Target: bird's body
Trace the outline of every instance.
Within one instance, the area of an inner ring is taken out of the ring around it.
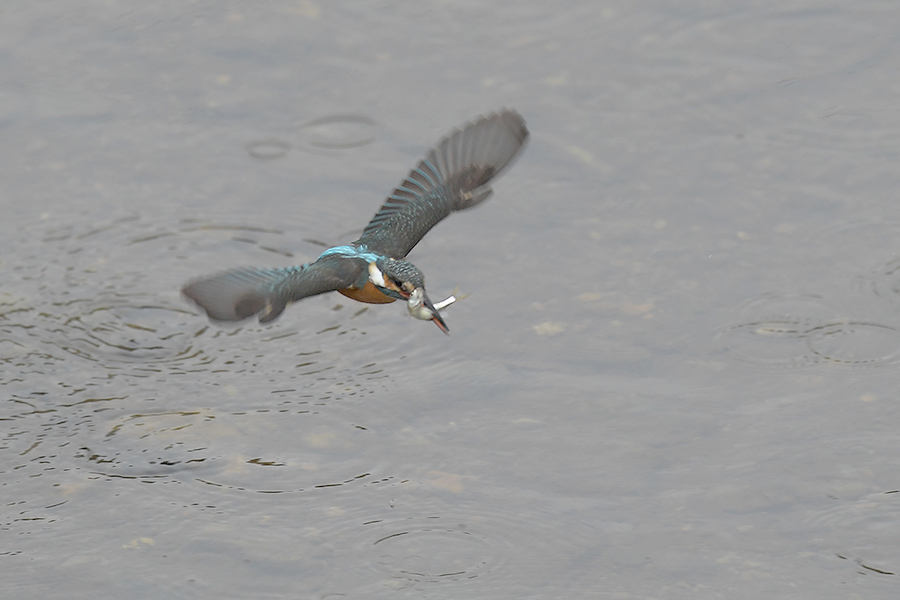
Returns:
[[[398,299],[387,296],[378,289],[371,281],[367,281],[361,289],[353,287],[335,290],[347,297],[364,303],[375,304],[384,304],[396,301]]]
[[[452,212],[472,207],[486,199],[492,191],[488,183],[515,159],[526,143],[528,135],[523,119],[514,111],[506,110],[481,117],[452,132],[434,147],[387,199],[358,239],[350,244],[327,249],[313,262],[298,266],[277,269],[243,268],[228,271],[189,283],[181,292],[203,308],[212,320],[239,321],[258,313],[260,322],[268,322],[278,317],[288,303],[330,291],[337,291],[352,299],[368,303],[388,303],[400,299],[407,300],[409,313],[419,319],[434,321],[446,334],[447,328],[438,310],[453,301],[452,297],[435,307],[424,292],[424,275],[404,258],[433,226]]]

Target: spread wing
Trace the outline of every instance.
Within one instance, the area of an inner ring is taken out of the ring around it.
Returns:
[[[365,245],[370,251],[394,258],[404,258],[432,227],[452,212],[472,207],[488,198],[491,193],[490,181],[511,164],[523,148],[529,135],[523,119],[516,111],[503,110],[480,117],[453,131],[436,145],[388,198],[366,228],[357,243]]]
[[[270,322],[280,315],[288,303],[307,297],[348,287],[356,283],[362,271],[362,263],[337,257],[326,257],[300,266],[272,269],[266,269],[249,267],[230,270],[188,284],[182,289],[182,293],[203,308],[211,319],[222,321],[239,321],[259,313],[260,322]]]

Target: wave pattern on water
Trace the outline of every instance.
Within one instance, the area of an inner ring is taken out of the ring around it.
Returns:
[[[240,226],[194,220],[167,221],[128,216],[82,228],[75,225],[52,225],[23,244],[19,263],[8,272],[6,289],[0,296],[0,384],[8,400],[0,405],[2,467],[0,484],[12,508],[0,522],[0,528],[24,534],[40,530],[91,480],[122,486],[174,484],[206,497],[240,492],[279,493],[314,491],[325,495],[342,488],[386,482],[394,477],[367,448],[372,429],[351,408],[388,388],[391,380],[381,361],[372,359],[366,328],[374,316],[370,310],[348,311],[339,297],[312,299],[303,307],[314,316],[304,319],[299,308],[274,326],[261,326],[254,321],[225,329],[212,324],[177,293],[182,283],[198,273],[193,261],[179,266],[175,258],[216,253],[216,264],[294,260],[295,251],[277,228]],[[316,256],[322,246],[302,241],[300,258]],[[153,268],[156,263],[175,264],[174,269]]]

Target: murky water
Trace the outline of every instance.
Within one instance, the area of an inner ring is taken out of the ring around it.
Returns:
[[[68,2],[34,3],[3,11],[0,41],[0,204],[0,595],[4,598],[460,598],[894,598],[900,585],[900,214],[896,200],[899,130],[900,12],[891,2],[670,3],[512,2],[327,3],[303,1],[264,4]],[[442,222],[411,254],[437,299],[459,287],[470,295],[447,312],[452,336],[409,318],[403,305],[365,306],[335,294],[304,300],[271,325],[213,326],[177,293],[193,277],[236,265],[295,265],[356,237],[389,191],[446,130],[502,105],[519,109],[532,129],[532,144],[485,205]]]

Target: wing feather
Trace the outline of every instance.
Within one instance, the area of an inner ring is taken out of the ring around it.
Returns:
[[[284,268],[266,269],[250,267],[234,269],[192,282],[183,287],[182,293],[204,309],[211,319],[221,321],[240,321],[259,313],[259,322],[268,322],[277,318],[289,303],[307,297],[348,287],[356,283],[362,270],[362,263],[337,257],[328,257],[303,265]]]
[[[453,131],[438,143],[389,196],[364,231],[357,244],[364,245],[371,251],[395,258],[404,258],[433,226],[453,212],[472,207],[488,198],[492,192],[489,183],[514,161],[526,144],[529,134],[522,117],[514,110],[503,110],[482,116]]]

